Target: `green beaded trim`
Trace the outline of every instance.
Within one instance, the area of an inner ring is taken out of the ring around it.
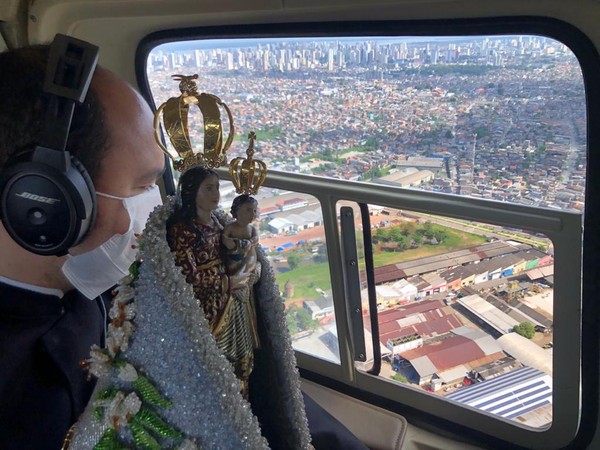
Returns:
[[[184,435],[162,418],[146,404],[156,407],[168,409],[172,406],[171,401],[164,397],[149,379],[142,375],[138,374],[132,384],[133,390],[137,396],[141,405],[135,414],[126,415],[124,423],[116,419],[118,423],[107,429],[93,450],[125,450],[131,448],[120,440],[116,427],[127,427],[131,433],[136,449],[151,450],[160,450],[161,446],[154,436],[167,439],[179,444],[184,439]],[[119,392],[126,397],[132,392],[126,392],[114,386],[110,386],[97,393],[96,402],[101,404],[94,409],[93,414],[97,420],[104,420],[110,423],[113,418],[105,416],[109,413],[108,409]],[[102,355],[108,356],[112,374],[130,364],[122,355],[119,349],[113,349],[112,353],[106,350],[100,350]],[[135,261],[130,268],[130,276],[127,282],[120,286],[124,287],[133,287],[139,275],[140,261]],[[130,303],[135,299],[131,298]],[[113,320],[113,325],[117,321]]]

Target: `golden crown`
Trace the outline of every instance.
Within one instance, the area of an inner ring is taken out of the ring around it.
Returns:
[[[205,93],[198,94],[196,83],[198,74],[189,76],[181,75],[172,75],[172,79],[179,80],[180,96],[169,99],[159,107],[154,116],[154,133],[156,141],[161,148],[173,161],[173,167],[181,172],[198,165],[213,168],[227,165],[226,153],[232,142],[235,132],[232,115],[227,105],[214,95]],[[229,172],[237,193],[252,195],[256,194],[266,177],[267,169],[264,162],[252,158],[255,152],[256,133],[252,132],[247,136],[250,141],[246,152],[247,158],[238,157],[232,160],[229,166]],[[194,152],[191,143],[188,127],[188,117],[190,105],[198,105],[204,119],[204,148],[202,152]],[[162,112],[163,128],[180,158],[174,158],[162,142],[160,131]],[[221,118],[220,105],[225,110],[229,120],[229,135],[224,145]]]
[[[232,115],[227,105],[214,95],[205,93],[198,93],[195,81],[199,76],[195,74],[190,76],[180,75],[172,75],[172,79],[179,80],[180,96],[170,98],[158,108],[155,114],[154,121],[155,139],[164,152],[173,160],[173,165],[176,170],[182,172],[193,166],[200,165],[212,168],[227,165],[226,153],[230,146],[234,136],[234,128]],[[202,151],[195,153],[191,143],[188,128],[188,113],[191,105],[197,105],[203,115],[204,125],[204,146]],[[163,143],[160,134],[160,118],[162,112],[163,128],[180,158],[174,158]],[[225,144],[223,144],[223,126],[221,122],[221,112],[219,106],[225,110],[229,120],[229,133]]]
[[[262,160],[252,159],[255,152],[256,133],[250,132],[248,136],[249,141],[249,145],[246,151],[247,158],[238,157],[233,159],[229,165],[229,173],[238,194],[242,194],[255,195],[265,179],[267,171],[266,165]]]

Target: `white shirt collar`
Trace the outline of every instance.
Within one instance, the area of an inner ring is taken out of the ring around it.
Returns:
[[[64,292],[62,290],[58,289],[42,287],[34,285],[21,282],[4,277],[0,275],[0,282],[15,287],[46,295],[52,295],[61,298],[64,296]]]

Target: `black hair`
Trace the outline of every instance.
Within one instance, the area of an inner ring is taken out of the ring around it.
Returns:
[[[43,84],[49,52],[49,45],[37,45],[0,52],[0,169],[7,164],[11,164],[13,159],[21,159],[39,143],[44,124],[49,96],[43,93]],[[76,104],[67,142],[66,149],[82,163],[93,180],[98,176],[101,163],[109,144],[109,132],[106,127],[105,112],[96,93],[90,88],[83,104]]]
[[[243,194],[234,198],[234,199],[231,206],[231,215],[235,218],[237,218],[237,211],[243,204],[251,202],[255,204],[258,204],[257,200],[253,197],[247,194]]]
[[[213,170],[201,166],[197,166],[189,169],[182,174],[179,180],[177,196],[177,205],[172,217],[173,222],[182,220],[186,221],[190,221],[194,219],[196,215],[196,196],[202,182],[212,174],[218,178],[218,174]]]

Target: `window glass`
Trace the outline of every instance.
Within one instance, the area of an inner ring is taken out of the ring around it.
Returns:
[[[255,223],[259,231],[259,242],[274,271],[276,282],[286,306],[286,315],[294,349],[339,364],[339,349],[336,329],[329,267],[321,206],[316,198],[307,194],[276,189],[263,186],[254,197],[258,200],[258,217]],[[233,198],[237,195],[232,182],[222,181],[220,186],[221,196],[220,208],[229,213]]]
[[[534,427],[546,427],[552,422],[552,376],[554,249],[551,241],[542,234],[511,228],[371,205],[370,212],[378,329],[382,360],[379,376],[461,403]],[[372,332],[364,261],[360,261],[361,291],[366,342],[369,347]],[[357,363],[358,370],[370,369],[373,359]],[[357,242],[362,245],[362,233],[358,233]],[[363,226],[357,219],[357,228]]]
[[[562,43],[541,36],[475,36],[467,37],[415,37],[205,40],[173,43],[156,47],[148,57],[148,78],[157,106],[178,92],[170,76],[176,73],[199,73],[199,91],[216,94],[231,107],[239,139],[245,140],[249,131],[256,131],[262,156],[271,169],[470,196],[522,204],[581,211],[584,197],[586,128],[585,99],[581,69],[574,54]]]

